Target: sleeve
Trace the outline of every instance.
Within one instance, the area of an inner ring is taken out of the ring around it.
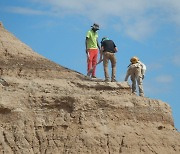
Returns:
[[[101,47],[104,47],[104,40],[101,44]]]
[[[129,66],[124,80],[127,81],[130,75],[130,68]]]
[[[88,31],[86,35],[87,38],[90,38],[90,31]]]
[[[139,61],[140,65],[141,63],[142,68],[141,69],[142,75],[145,75],[146,69],[146,65],[143,63]]]
[[[113,41],[114,49],[116,46],[114,42]]]

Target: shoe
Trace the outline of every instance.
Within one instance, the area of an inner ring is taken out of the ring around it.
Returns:
[[[96,76],[91,76],[91,78],[96,78]]]
[[[135,90],[134,92],[131,93],[133,94],[137,95],[136,94]]]
[[[118,82],[114,79],[112,79],[111,82]]]
[[[89,77],[91,76],[87,73],[87,75],[85,76]]]
[[[105,79],[104,82],[110,82],[110,80],[109,79]]]
[[[139,96],[144,97],[144,94],[142,93],[140,93]]]

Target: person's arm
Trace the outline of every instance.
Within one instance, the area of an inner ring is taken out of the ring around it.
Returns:
[[[97,41],[97,45],[100,52],[101,49],[98,42],[98,38],[96,41]]]
[[[125,80],[123,81],[127,81],[130,75],[128,70],[125,77]]]
[[[118,48],[116,47],[114,48],[115,52],[118,52]]]
[[[141,69],[142,79],[144,79],[146,70],[146,65],[140,61],[137,62],[141,65]]]
[[[118,48],[116,46],[114,42],[113,41],[114,47],[114,51],[117,52],[118,52]]]
[[[124,81],[127,81],[131,73],[130,74],[131,69],[129,65],[128,68]]]
[[[85,42],[85,48],[86,46],[85,50],[87,54],[87,43],[88,37],[86,37]]]
[[[98,62],[99,63],[104,59],[102,58],[103,56],[104,47],[102,46],[100,50],[100,58]]]
[[[86,36],[85,45],[86,49],[85,50],[86,53],[88,58],[89,58],[89,53],[87,47],[88,36],[87,38]]]

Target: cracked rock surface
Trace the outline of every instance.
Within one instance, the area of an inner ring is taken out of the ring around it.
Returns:
[[[156,100],[131,94],[129,85],[125,82],[109,83],[102,82],[101,80],[91,80],[79,73],[58,65],[33,51],[32,49],[23,43],[10,33],[0,23],[0,72],[1,76],[9,85],[0,85],[0,153],[9,154],[121,154],[138,154],[142,153],[147,154],[180,154],[180,133],[175,130],[170,106],[160,100]]]

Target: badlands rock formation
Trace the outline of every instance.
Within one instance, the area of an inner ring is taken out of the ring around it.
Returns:
[[[129,85],[123,82],[113,83],[105,83],[99,80],[90,80],[81,74],[58,65],[32,51],[32,49],[20,41],[10,33],[0,23],[0,69],[1,77],[9,83],[0,85],[0,153],[9,154],[121,154],[179,154],[180,152],[180,133],[175,130],[170,106],[162,101],[136,96],[131,94]]]

